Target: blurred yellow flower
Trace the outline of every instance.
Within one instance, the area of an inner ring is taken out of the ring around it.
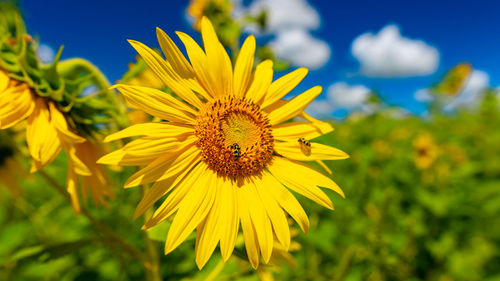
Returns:
[[[68,190],[70,193],[73,205],[76,211],[80,212],[80,207],[77,188],[78,180],[81,179],[81,191],[84,201],[87,201],[88,192],[96,205],[103,205],[109,208],[107,200],[115,197],[114,194],[109,187],[110,180],[104,168],[96,163],[99,158],[104,154],[98,146],[87,140],[86,142],[75,144],[75,154],[77,158],[81,160],[84,165],[88,168],[90,175],[81,174],[77,173],[75,169],[69,169],[68,174]]]
[[[460,165],[468,161],[468,156],[460,145],[451,143],[453,144],[451,144],[445,145],[443,148],[443,152],[447,154],[452,159],[455,164]]]
[[[412,132],[407,128],[405,127],[399,127],[397,128],[396,128],[391,131],[389,136],[390,140],[395,141],[406,140],[410,137]]]
[[[188,15],[194,18],[194,21],[193,26],[196,30],[200,30],[201,26],[201,20],[204,15],[206,10],[208,6],[212,3],[218,6],[221,6],[227,2],[226,0],[191,0],[187,10]]]
[[[424,170],[430,167],[434,162],[437,156],[438,152],[437,146],[436,146],[432,137],[429,133],[423,133],[418,136],[413,142],[413,146],[415,150],[414,156],[415,154],[414,160],[415,164],[419,169]]]
[[[466,84],[473,70],[472,66],[468,63],[460,63],[448,71],[440,83],[436,85],[433,89],[434,93],[442,94],[450,96],[454,96],[458,94],[462,91]]]
[[[386,141],[382,140],[376,140],[376,141],[372,143],[372,147],[381,158],[389,158],[392,154],[392,148],[390,144]]]
[[[308,230],[309,222],[304,210],[286,186],[328,208],[333,209],[332,201],[318,186],[329,188],[343,196],[342,190],[328,177],[300,162],[305,161],[346,159],[348,155],[338,149],[305,140],[313,139],[333,130],[329,124],[318,121],[285,122],[299,115],[320,93],[323,88],[316,86],[288,101],[282,100],[307,74],[307,69],[301,68],[272,82],[273,75],[272,62],[268,60],[261,63],[253,70],[256,39],[251,35],[245,40],[234,67],[209,20],[204,16],[201,21],[201,30],[205,51],[186,33],[177,32],[187,51],[191,65],[167,34],[157,28],[158,39],[166,60],[142,43],[129,41],[165,85],[175,93],[179,99],[156,89],[127,85],[116,85],[131,106],[168,121],[135,125],[107,137],[105,142],[135,136],[146,136],[132,141],[120,149],[101,158],[98,163],[114,165],[148,165],[129,178],[125,184],[125,188],[155,182],[138,205],[134,216],[138,217],[164,196],[169,194],[145,225],[144,230],[153,227],[176,213],[166,239],[165,254],[175,250],[196,227],[196,263],[200,269],[205,265],[219,242],[223,260],[231,257],[241,222],[248,258],[254,268],[258,268],[261,253],[265,263],[269,263],[276,240],[287,251],[290,247],[290,232],[285,212],[295,219],[304,232]],[[310,153],[305,155],[300,148],[304,145],[310,146]]]
[[[86,139],[74,133],[63,114],[57,107],[55,103],[46,98],[38,96],[25,84],[10,78],[6,72],[0,69],[0,129],[6,129],[13,126],[19,122],[27,119],[26,132],[26,139],[28,144],[28,148],[32,158],[32,162],[31,173],[37,172],[52,162],[63,148],[68,156],[68,167],[67,188],[72,198],[74,210],[79,214],[80,208],[77,197],[78,198],[76,175],[87,177],[100,177],[92,173],[88,166],[94,163],[84,163],[81,158],[77,155],[77,146],[87,141]],[[93,193],[106,192],[97,186],[92,186]]]

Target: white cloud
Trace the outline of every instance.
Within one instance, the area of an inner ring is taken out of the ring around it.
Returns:
[[[267,11],[269,32],[274,33],[286,29],[296,29],[298,28],[311,30],[320,27],[320,17],[317,11],[305,0],[254,0],[247,9],[253,15],[259,15],[263,10]]]
[[[399,29],[396,25],[388,25],[381,30],[378,34],[369,33],[365,33],[356,38],[353,42],[351,48],[352,55],[361,63],[361,73],[368,76],[377,77],[405,77],[431,74],[437,69],[439,61],[439,53],[437,49],[420,40],[411,39],[401,36]]]
[[[433,100],[433,96],[432,95],[429,91],[429,89],[425,88],[426,89],[421,89],[417,90],[414,94],[414,98],[418,101],[423,102],[430,102]]]
[[[55,51],[48,45],[42,43],[38,46],[37,53],[38,51],[38,55],[41,61],[45,64],[51,63],[54,60],[55,56]]]
[[[476,106],[483,96],[484,91],[490,86],[490,80],[489,76],[486,72],[478,70],[473,70],[462,92],[447,105],[445,106],[444,110],[451,110],[457,107],[464,106],[464,107],[470,107]]]
[[[247,24],[244,28],[246,32],[252,33],[258,35],[275,35],[273,39],[269,42],[272,48],[275,52],[278,58],[288,61],[296,66],[317,69],[321,67],[327,63],[331,54],[330,46],[324,41],[313,36],[310,31],[318,28],[321,24],[321,19],[319,13],[305,0],[255,0],[250,3],[248,7],[244,7],[241,0],[232,0],[234,8],[233,15],[237,18],[243,19],[245,14],[256,16],[263,11],[267,11],[267,29],[264,34],[261,34],[256,25],[252,24]]]
[[[276,38],[269,43],[271,47],[279,58],[288,61],[297,66],[303,66],[312,69],[317,69],[326,64],[330,57],[331,53],[329,45],[323,41],[313,37],[310,33],[302,29],[294,29],[290,30],[286,30],[278,32]]]
[[[346,109],[351,110],[356,109],[365,110],[369,110],[369,107],[367,103],[371,93],[370,89],[362,85],[349,85],[344,82],[337,82],[329,87],[327,90],[327,100],[317,100],[312,102],[309,106],[306,111],[314,116],[329,115],[339,109]]]
[[[328,98],[335,107],[342,108],[351,109],[359,107],[367,102],[370,95],[371,91],[370,89],[362,85],[355,85],[351,86],[344,82],[339,82],[329,86],[327,94]]]
[[[331,103],[327,100],[321,100],[317,99],[319,100],[315,100],[309,104],[305,111],[309,114],[316,117],[319,117],[331,115],[335,110]]]

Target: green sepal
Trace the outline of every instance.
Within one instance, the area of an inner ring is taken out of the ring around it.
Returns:
[[[64,80],[57,71],[57,65],[60,59],[62,51],[65,46],[61,45],[56,55],[54,61],[50,65],[42,67],[41,76],[42,79],[40,84],[35,88],[38,94],[42,96],[49,96],[55,101],[59,102],[63,101],[63,96],[65,89],[65,84]]]

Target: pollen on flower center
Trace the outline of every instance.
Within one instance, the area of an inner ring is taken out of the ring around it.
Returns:
[[[196,129],[195,133],[198,138],[196,145],[200,148],[204,161],[209,167],[220,175],[230,177],[246,176],[258,173],[271,161],[273,152],[273,138],[271,132],[269,121],[265,115],[258,106],[244,99],[232,96],[228,96],[217,100],[208,102],[201,111],[197,119]]]

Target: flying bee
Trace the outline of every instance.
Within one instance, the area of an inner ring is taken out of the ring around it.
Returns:
[[[311,152],[311,145],[310,140],[306,140],[305,138],[299,138],[298,140],[300,147],[300,148],[304,155],[309,156],[310,156]]]
[[[240,159],[241,155],[241,150],[240,146],[236,143],[235,143],[230,146],[230,147],[233,151],[233,155],[236,162],[237,161]]]

